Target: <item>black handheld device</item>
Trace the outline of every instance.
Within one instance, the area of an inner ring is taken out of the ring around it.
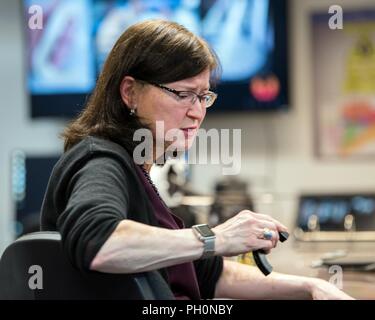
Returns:
[[[273,269],[272,267],[266,258],[266,256],[263,250],[261,249],[260,249],[253,252],[253,257],[256,264],[265,276],[269,275],[272,271]],[[282,231],[284,232],[279,232],[279,237],[281,242],[283,242],[287,240],[289,236],[288,232]]]

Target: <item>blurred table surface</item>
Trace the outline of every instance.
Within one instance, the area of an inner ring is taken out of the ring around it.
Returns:
[[[344,250],[351,256],[357,256],[359,257],[370,256],[375,258],[375,242],[300,242],[291,237],[288,241],[278,245],[267,258],[273,267],[274,271],[283,273],[306,276],[317,277],[328,281],[334,274],[329,272],[329,267],[312,268],[312,262],[321,259],[325,254],[339,250]],[[342,279],[343,289],[346,293],[357,299],[375,299],[375,271],[355,271],[343,269]]]

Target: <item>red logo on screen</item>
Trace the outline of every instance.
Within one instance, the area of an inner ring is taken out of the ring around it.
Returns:
[[[249,87],[251,93],[255,98],[257,100],[263,102],[268,102],[272,101],[279,95],[280,89],[280,83],[277,77],[273,75],[265,77],[254,77],[251,81]]]

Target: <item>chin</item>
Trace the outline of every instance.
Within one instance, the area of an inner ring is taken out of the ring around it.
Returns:
[[[176,148],[179,153],[182,152],[184,152],[188,150],[192,147],[193,143],[194,143],[195,137],[190,137],[186,139],[180,139],[176,142],[173,143],[173,146],[174,147],[170,146],[171,149],[176,150]]]
[[[192,146],[195,140],[196,136],[194,135],[195,136],[188,137],[184,142],[184,151],[185,151],[189,150]]]

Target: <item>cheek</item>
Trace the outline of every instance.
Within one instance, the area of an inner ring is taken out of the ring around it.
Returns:
[[[169,111],[165,110],[166,111],[162,120],[164,120],[164,123],[166,131],[170,130],[171,129],[180,128],[183,123],[183,122],[186,117],[186,112],[187,111],[174,108],[173,109]]]
[[[139,111],[139,115],[143,120],[143,121],[149,125],[154,133],[156,126],[156,122],[162,122],[164,127],[170,126],[170,123],[174,123],[173,118],[173,113],[167,104],[165,104],[163,98],[157,95],[153,94],[154,95],[149,95],[144,99],[140,105]],[[159,126],[160,128],[160,123]]]
[[[207,111],[207,110],[205,107],[202,112],[202,116],[200,120],[200,123],[202,123],[206,115]]]
[[[186,114],[185,110],[179,109],[174,106],[163,105],[162,104],[158,105],[153,105],[154,109],[149,110],[149,119],[151,123],[151,128],[154,136],[158,140],[162,138],[163,141],[167,137],[173,137],[179,130],[183,124]],[[156,121],[159,123],[156,126]]]

